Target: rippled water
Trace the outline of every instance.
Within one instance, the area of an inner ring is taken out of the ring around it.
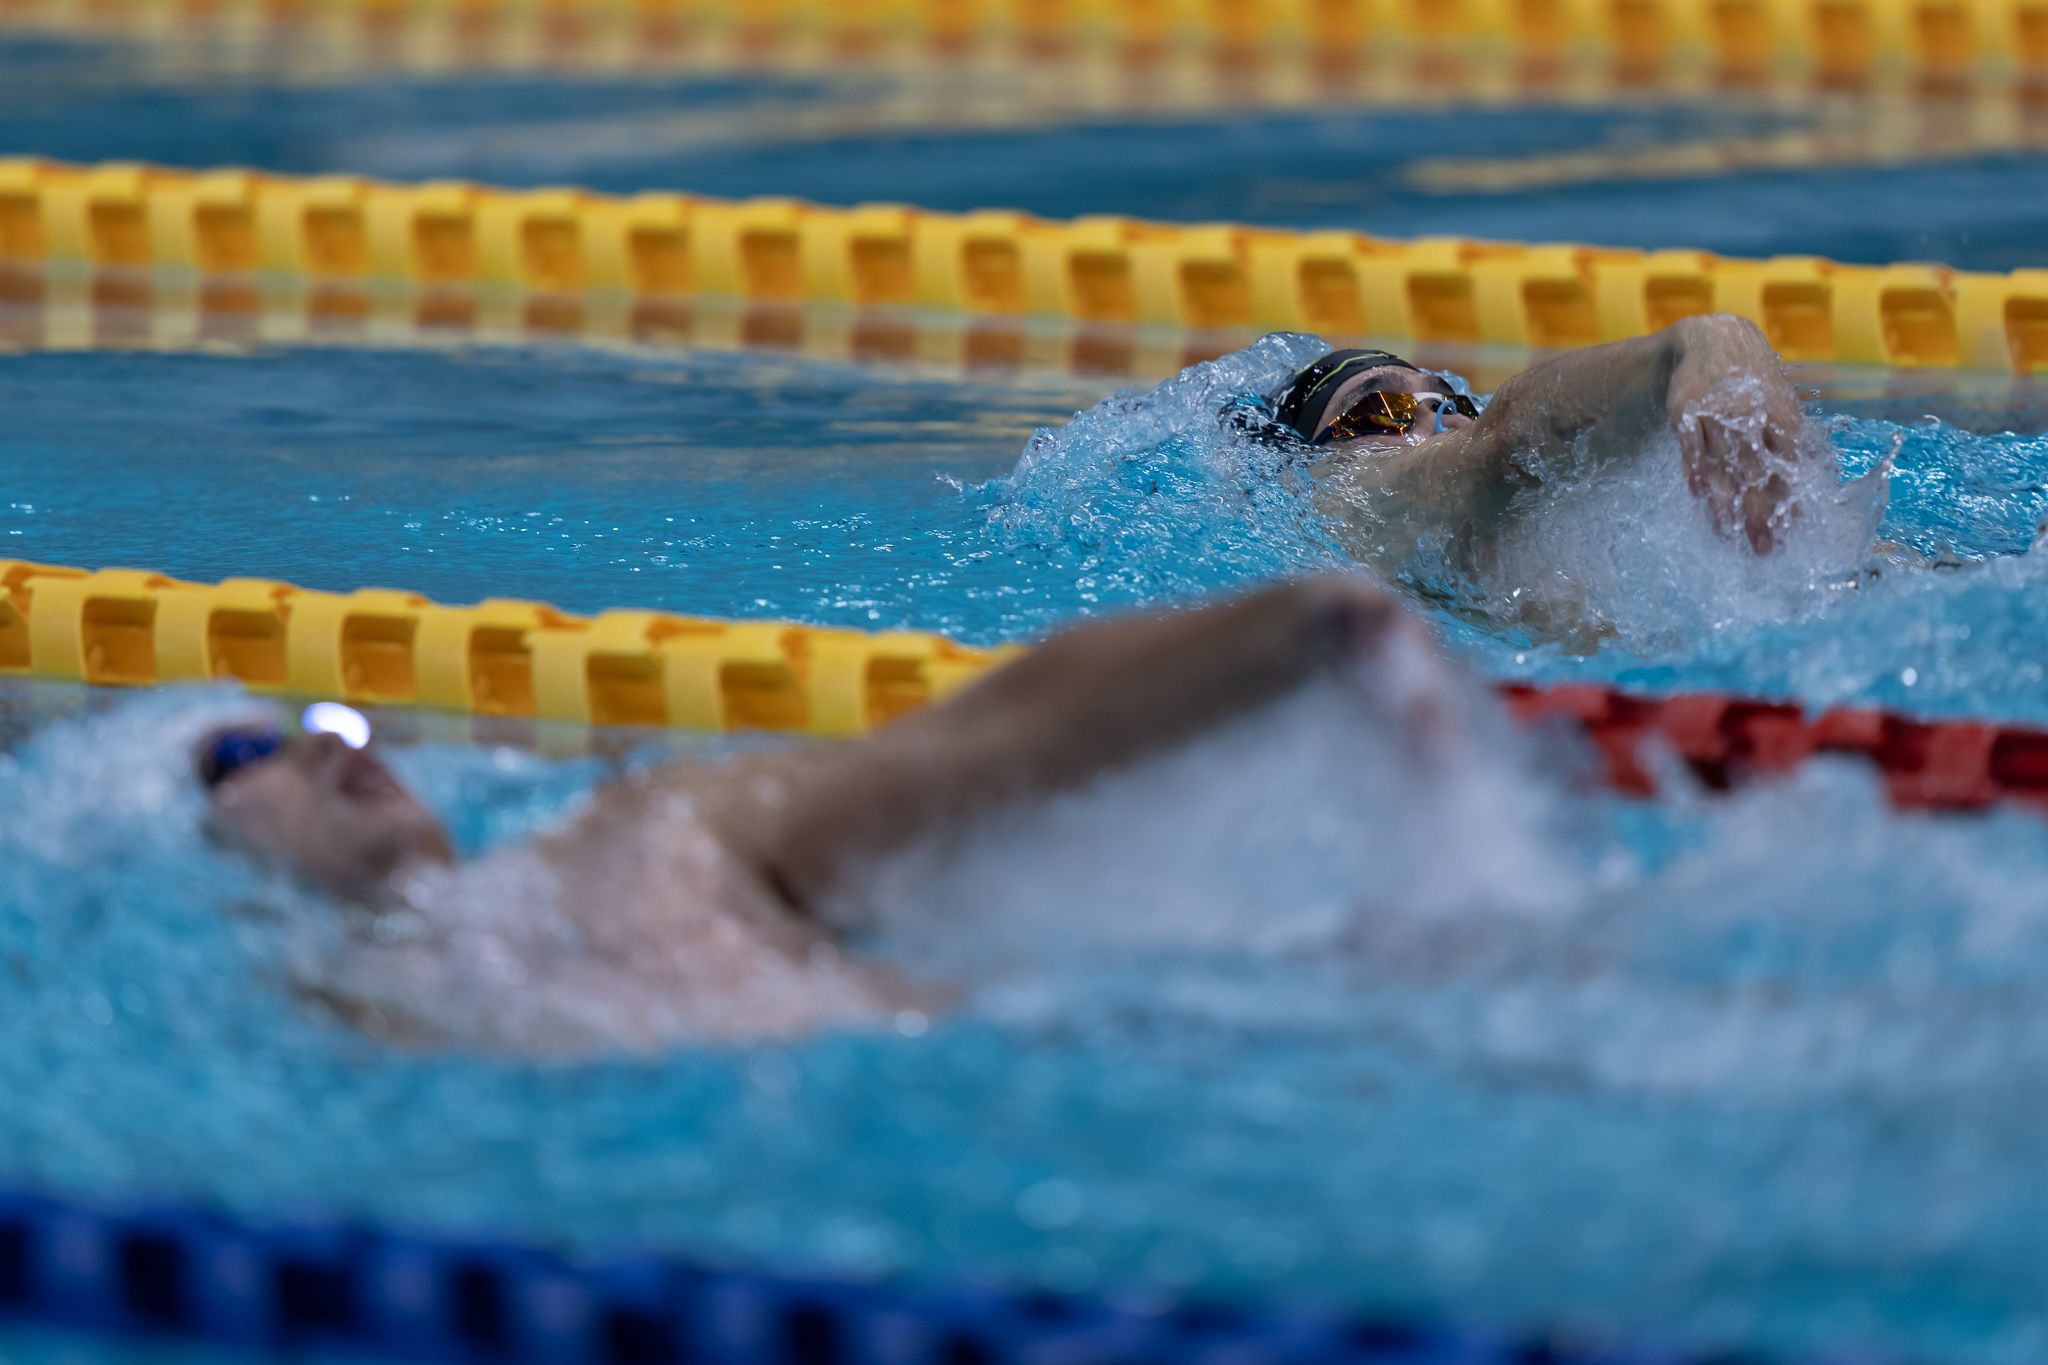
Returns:
[[[65,1190],[188,1195],[252,1212],[340,1209],[438,1227],[918,1274],[982,1273],[1075,1289],[1142,1282],[1219,1294],[1269,1293],[1786,1346],[1857,1344],[1979,1362],[2033,1359],[2048,1345],[2039,1244],[2048,1031],[2048,832],[2025,811],[1960,821],[1892,815],[1862,773],[1825,767],[1739,799],[1634,807],[1575,792],[1568,755],[1497,731],[1472,699],[1469,743],[1420,752],[1362,718],[1383,695],[1320,686],[1178,755],[896,871],[896,912],[873,950],[966,990],[955,1014],[814,1039],[535,1066],[463,1050],[411,1054],[366,1042],[296,999],[295,926],[326,911],[206,845],[181,746],[239,700],[187,691],[113,700],[11,682],[0,689],[16,746],[0,763],[0,1089],[0,1171]],[[515,353],[24,357],[16,413],[0,442],[12,501],[0,528],[26,557],[280,575],[340,588],[377,578],[458,599],[516,590],[582,607],[627,603],[1017,637],[1076,611],[1176,599],[1339,558],[1305,473],[1216,420],[1315,347],[1284,338],[1029,436],[1090,396],[1078,381],[981,382],[772,359]],[[1542,552],[1639,565],[1660,549],[1686,555],[1726,623],[1644,613],[1589,659],[1528,645],[1438,610],[1459,654],[1492,672],[1742,685],[2042,716],[2031,529],[2042,508],[2040,438],[1909,427],[1880,534],[1951,568],[1825,536],[1744,598],[1745,552],[1616,511],[1617,486],[1553,510]],[[405,721],[397,761],[474,852],[549,822],[605,771],[700,744],[640,737],[573,760],[451,739],[449,726]],[[1896,445],[1893,401],[1839,427],[1846,474],[1865,472]],[[144,509],[213,508],[170,526]]]

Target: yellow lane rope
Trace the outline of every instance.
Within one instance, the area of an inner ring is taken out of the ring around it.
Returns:
[[[1384,29],[1342,28],[1338,12],[1309,38],[1299,27],[1237,37],[1211,26],[1183,25],[1164,40],[1141,24],[1035,30],[991,21],[967,28],[863,22],[864,10],[769,18],[750,27],[652,5],[286,4],[233,0],[199,5],[187,0],[8,0],[0,5],[0,31],[144,42],[152,68],[199,79],[233,72],[287,85],[361,79],[368,75],[531,71],[618,75],[755,72],[894,74],[896,87],[853,100],[864,126],[1004,126],[1150,109],[1214,113],[1218,108],[1591,102],[1724,93],[1749,102],[1859,93],[1904,97],[1933,94],[1939,107],[1965,96],[2026,94],[2048,63],[2034,36],[2041,25],[2017,4],[2007,18],[1972,13],[1962,45],[1939,42],[1940,17],[1913,25],[1922,41],[1881,61],[1874,43],[1835,45],[1759,44],[1733,4],[1706,15],[1709,43],[1679,40],[1701,24],[1630,24],[1626,4],[1567,12],[1615,19],[1612,34],[1542,23],[1544,0],[1530,0],[1510,15],[1524,19],[1502,43],[1427,24],[1424,5],[1386,5]],[[1855,10],[1817,8],[1789,31],[1855,25]]]
[[[567,187],[508,192],[455,182],[394,185],[352,176],[286,177],[243,171],[184,172],[133,164],[71,165],[33,159],[0,159],[0,270],[102,275],[152,282],[228,281],[231,288],[305,291],[313,312],[363,313],[379,293],[414,292],[437,298],[519,295],[536,301],[721,299],[1060,320],[1095,326],[1170,327],[1245,337],[1271,329],[1539,348],[1580,346],[1639,334],[1693,313],[1724,310],[1755,318],[1789,360],[2032,371],[2048,363],[2048,271],[1966,272],[1924,262],[1860,267],[1807,256],[1744,261],[1686,249],[1657,251],[1435,238],[1396,241],[1348,231],[1287,232],[1223,224],[1177,226],[1103,215],[1054,222],[1007,210],[943,213],[885,204],[838,208],[779,198],[721,200],[658,192],[618,198]]]
[[[123,22],[161,28],[195,18],[243,24],[359,22],[364,16],[386,26],[446,15],[468,25],[506,14],[539,16],[557,30],[623,15],[668,28],[723,36],[738,57],[788,35],[822,35],[846,44],[914,38],[949,48],[996,42],[1018,46],[1207,44],[1240,48],[1304,48],[1338,57],[1376,51],[1456,48],[1551,60],[1588,55],[1642,73],[1699,65],[1754,79],[1798,70],[1834,82],[1890,73],[1953,80],[2048,72],[2048,0],[202,0],[10,0],[3,15],[16,21],[99,26]]]
[[[771,729],[840,736],[857,734],[948,693],[1014,651],[970,649],[941,637],[913,632],[864,633],[787,624],[720,621],[653,611],[616,610],[585,618],[534,602],[494,599],[471,606],[439,605],[414,592],[372,589],[337,595],[249,577],[202,585],[130,568],[94,570],[0,560],[0,674],[117,686],[236,679],[255,691],[606,725],[666,726],[711,731]]]

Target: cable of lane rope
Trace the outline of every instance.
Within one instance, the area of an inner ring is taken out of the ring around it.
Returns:
[[[1742,260],[1701,252],[1429,238],[1399,241],[1339,230],[1294,232],[1220,224],[1176,226],[1105,215],[1055,222],[1012,211],[932,212],[898,205],[822,206],[784,198],[722,200],[659,192],[618,198],[572,188],[503,191],[448,181],[399,186],[350,176],[288,177],[241,171],[186,172],[126,163],[90,166],[0,158],[0,268],[32,295],[36,276],[93,276],[126,301],[148,304],[153,290],[206,286],[216,307],[245,311],[285,294],[316,315],[360,316],[392,294],[413,294],[435,306],[483,296],[523,298],[543,318],[601,300],[684,303],[696,299],[1064,322],[1094,328],[1171,329],[1243,339],[1267,330],[1540,348],[1575,347],[1641,334],[1693,313],[1728,311],[1755,319],[1787,359],[2030,372],[2048,365],[2048,269],[1974,273],[1923,262],[1861,267],[1808,256]]]

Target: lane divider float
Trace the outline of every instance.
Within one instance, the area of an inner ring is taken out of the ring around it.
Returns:
[[[938,636],[913,632],[866,633],[786,624],[721,621],[654,611],[616,610],[585,617],[526,600],[492,599],[470,606],[446,606],[413,592],[371,588],[340,595],[252,577],[201,585],[138,569],[84,569],[0,560],[0,673],[115,687],[235,679],[253,691],[591,724],[686,728],[715,732],[760,728],[839,736],[859,734],[951,692],[1012,651],[971,649]]]
[[[1999,41],[2014,29],[2032,33],[2027,15],[1989,16],[1977,41],[1878,55],[1871,44],[1820,48],[1756,44],[1732,5],[1704,16],[1716,42],[1662,43],[1659,25],[1621,24],[1616,43],[1543,25],[1543,0],[1524,3],[1513,17],[1532,21],[1501,43],[1426,25],[1425,6],[1398,0],[1364,0],[1382,11],[1362,27],[1346,24],[1341,4],[1324,0],[1313,35],[1285,26],[1236,36],[1200,26],[1122,25],[1029,29],[985,9],[979,24],[875,25],[863,5],[835,5],[801,16],[763,6],[743,20],[651,5],[309,4],[294,0],[10,0],[0,7],[0,32],[143,43],[152,66],[190,80],[253,75],[269,86],[320,86],[407,75],[537,72],[559,75],[731,74],[735,71],[893,77],[887,92],[869,92],[834,119],[843,131],[1028,124],[1172,110],[1212,116],[1224,109],[1475,105],[1614,104],[1644,97],[1730,97],[1751,105],[1811,107],[1816,98],[1877,94],[1942,122],[1941,154],[1955,155],[1956,102],[1963,97],[2026,98],[2048,64],[2034,46]],[[1862,132],[1897,120],[1863,108],[1854,127]],[[1855,12],[1838,9],[1812,18],[1854,29]]]
[[[1836,707],[1814,716],[1798,705],[1709,692],[1650,698],[1591,683],[1540,687],[1508,682],[1497,689],[1511,712],[1526,721],[1564,721],[1586,733],[1599,757],[1602,777],[1617,791],[1643,797],[1657,793],[1657,752],[1675,756],[1709,789],[1726,790],[1751,780],[1786,774],[1812,758],[1827,756],[1857,757],[1878,770],[1892,804],[1906,810],[1980,810],[2009,799],[2048,809],[2048,729],[1971,720],[1920,720],[1866,707]]]
[[[792,34],[818,34],[847,44],[916,38],[944,48],[994,42],[1030,49],[1056,46],[1197,44],[1245,50],[1304,47],[1339,59],[1372,51],[1463,50],[1549,60],[1588,55],[1646,74],[1684,65],[1706,65],[1727,75],[1759,79],[1791,69],[1836,83],[1892,72],[1934,82],[2048,73],[2048,0],[205,0],[14,0],[15,21],[101,27],[120,19],[158,27],[197,18],[239,24],[367,19],[388,23],[425,13],[470,21],[500,14],[534,14],[562,28],[621,14],[662,26],[734,35],[741,48]]]
[[[201,585],[138,569],[88,569],[0,560],[0,674],[102,685],[138,686],[233,679],[258,692],[592,724],[667,727],[719,732],[754,729],[855,736],[950,694],[1024,648],[976,649],[933,634],[908,631],[874,633],[782,623],[726,621],[646,610],[615,610],[585,617],[531,601],[492,599],[469,607],[438,604],[417,593],[376,588],[335,594],[252,577]],[[1710,788],[1783,773],[1820,754],[1858,756],[1880,770],[1892,801],[1909,809],[1979,809],[2010,798],[2048,806],[2048,730],[1975,721],[1919,721],[1868,708],[1839,708],[1811,717],[1800,706],[1714,694],[1648,698],[1585,683],[1537,688],[1510,682],[1499,689],[1510,710],[1527,721],[1560,720],[1584,731],[1600,756],[1606,781],[1625,794],[1653,795],[1658,771],[1650,745],[1677,756]]]
[[[528,1365],[570,1361],[606,1365],[935,1365],[1134,1361],[1295,1362],[1299,1365],[1709,1365],[1732,1356],[1537,1331],[1513,1332],[1406,1317],[1172,1302],[1155,1294],[1127,1302],[963,1284],[888,1283],[723,1266],[641,1252],[568,1254],[516,1242],[424,1236],[351,1222],[261,1223],[192,1207],[111,1208],[0,1190],[0,1322],[16,1321],[147,1342],[180,1341],[242,1353],[306,1353],[464,1365]]]
[[[1108,215],[1053,221],[1003,209],[949,214],[880,203],[840,209],[783,198],[723,200],[657,192],[617,198],[570,187],[508,192],[450,181],[398,186],[352,176],[286,177],[239,170],[188,172],[128,163],[89,166],[0,158],[0,272],[79,274],[135,282],[142,304],[153,282],[211,281],[210,307],[256,311],[267,292],[302,291],[311,311],[362,316],[379,293],[420,292],[433,297],[524,296],[538,309],[594,298],[693,299],[1054,319],[1101,327],[1171,327],[1245,338],[1269,330],[1542,348],[1574,347],[1641,334],[1698,312],[1729,311],[1756,319],[1787,359],[1895,366],[1959,367],[2029,372],[2048,366],[2048,269],[1968,273],[1937,264],[1848,265],[1808,256],[1745,261],[1702,252],[1428,238],[1400,241],[1341,230],[1296,232],[1220,224],[1176,226]]]

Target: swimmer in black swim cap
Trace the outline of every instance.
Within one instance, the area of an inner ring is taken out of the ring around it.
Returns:
[[[1312,446],[1377,437],[1407,437],[1420,426],[1424,435],[1435,435],[1470,424],[1480,415],[1472,399],[1453,390],[1448,382],[1387,351],[1352,349],[1332,352],[1298,373],[1274,400],[1277,420]]]
[[[1320,482],[1349,485],[1353,505],[1369,506],[1373,524],[1344,537],[1360,559],[1397,569],[1422,543],[1440,547],[1470,563],[1485,557],[1491,538],[1522,508],[1538,505],[1520,496],[1535,489],[1578,487],[1599,468],[1661,457],[1675,445],[1688,489],[1705,505],[1715,531],[1763,556],[1771,552],[1795,515],[1791,478],[1800,462],[1831,457],[1824,443],[1802,443],[1801,404],[1762,330],[1737,315],[1709,315],[1684,319],[1653,334],[1554,356],[1510,378],[1482,407],[1446,381],[1387,351],[1334,350],[1297,373],[1270,400],[1269,430],[1325,453],[1312,466]]]

